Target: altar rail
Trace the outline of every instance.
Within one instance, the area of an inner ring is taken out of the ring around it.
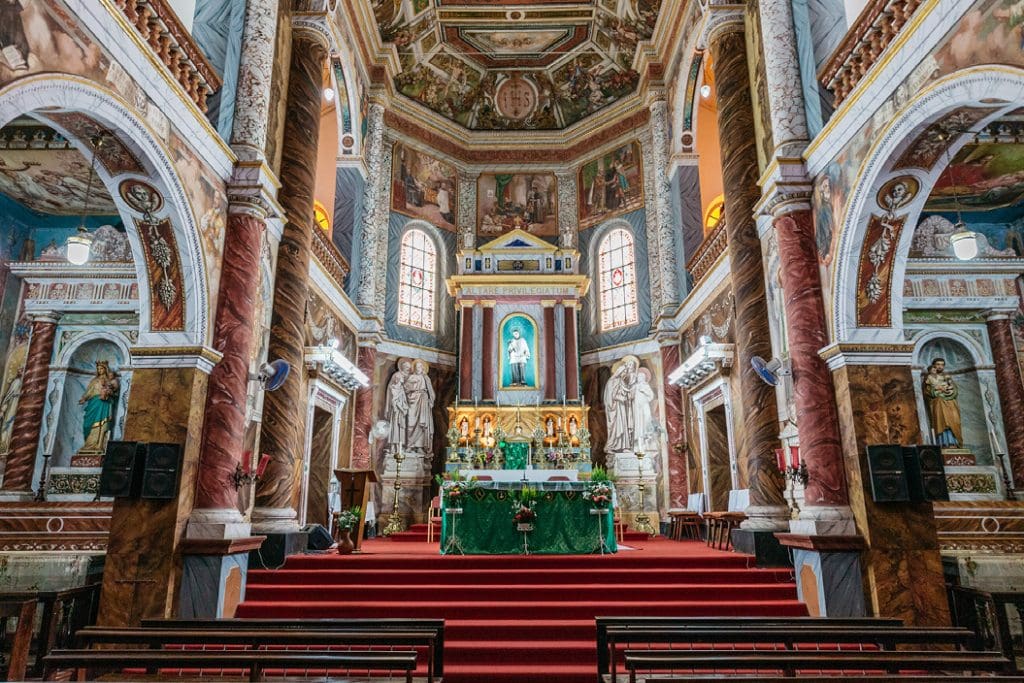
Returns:
[[[872,67],[921,4],[921,0],[873,0],[862,11],[853,25],[819,74],[819,82],[834,94],[834,104],[838,106]]]
[[[1016,592],[988,592],[960,586],[948,586],[951,614],[954,625],[970,629],[976,636],[975,649],[981,649],[1002,651],[1018,671],[1022,670],[1020,664],[1024,659],[1024,646],[1019,635],[1015,636],[1011,628],[1010,609],[1014,609],[1018,621],[1024,618],[1024,593]]]
[[[208,110],[207,99],[222,86],[222,81],[166,0],[113,0],[115,5],[149,45],[203,113]]]

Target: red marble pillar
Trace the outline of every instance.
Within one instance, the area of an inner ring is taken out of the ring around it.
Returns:
[[[460,388],[459,395],[463,400],[473,400],[472,375],[473,358],[475,353],[473,341],[473,326],[474,322],[473,313],[473,306],[463,304],[461,308],[461,322],[462,320],[460,354],[459,377]]]
[[[357,366],[370,380],[370,386],[356,390],[352,444],[351,466],[355,468],[371,468],[371,458],[369,438],[373,425],[373,390],[377,352],[375,347],[369,346],[363,346],[358,348]]]
[[[282,150],[279,199],[287,218],[278,249],[268,360],[284,359],[292,366],[292,373],[278,390],[265,393],[260,450],[270,456],[270,461],[257,485],[253,522],[258,529],[287,531],[298,527],[292,505],[304,450],[305,417],[308,399],[303,373],[305,339],[304,332],[313,228],[313,196],[316,176],[323,79],[328,52],[322,36],[310,30],[298,29],[294,32]]]
[[[783,479],[777,469],[774,451],[779,445],[778,415],[774,388],[765,384],[751,366],[752,357],[770,358],[772,354],[765,291],[762,250],[753,216],[754,208],[760,197],[755,130],[744,33],[741,25],[713,36],[710,48],[712,55],[718,106],[717,110],[730,270],[735,306],[736,365],[743,397],[741,452],[746,457],[750,502],[747,526],[751,528],[783,528],[788,511],[783,495]]]
[[[213,340],[214,348],[223,354],[221,361],[214,367],[209,377],[200,458],[195,507],[201,509],[225,509],[236,510],[238,493],[231,483],[231,477],[240,462],[243,446],[250,363],[255,344],[254,325],[255,303],[259,295],[260,253],[265,224],[263,215],[232,210],[228,217]]]
[[[987,324],[990,345],[995,366],[996,383],[998,388],[1005,435],[1006,445],[1012,471],[1012,477],[1016,490],[1024,489],[1024,391],[1012,334],[1011,323],[1008,315],[1002,313],[989,316]]]
[[[570,401],[579,400],[579,377],[578,362],[579,358],[577,345],[576,328],[577,311],[575,301],[563,302],[564,310],[565,378],[565,400]]]
[[[812,217],[808,208],[775,217],[774,222],[779,252],[782,288],[785,294],[785,309],[800,453],[808,472],[808,481],[805,488],[805,506],[847,506],[849,502],[834,387],[831,373],[819,352],[828,343],[828,339]]]
[[[544,389],[544,399],[550,401],[557,400],[556,391],[556,368],[555,329],[554,301],[544,302],[543,317],[544,331],[545,378]]]
[[[495,399],[495,380],[492,362],[494,355],[495,340],[494,325],[494,302],[482,302],[482,326],[481,355],[479,359],[481,366],[482,392],[482,400],[490,401]]]
[[[668,377],[681,363],[679,343],[674,343],[660,347],[662,374],[661,379],[665,397],[665,421],[668,457],[670,508],[685,508],[688,501],[688,475],[685,452],[686,445],[683,416],[683,395],[681,389],[670,384]]]
[[[51,360],[53,353],[58,316],[51,314],[33,316],[30,341],[22,376],[22,387],[12,428],[10,443],[11,449],[8,455],[0,492],[30,494],[38,448]]]

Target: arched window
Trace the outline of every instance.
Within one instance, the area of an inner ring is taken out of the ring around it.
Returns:
[[[398,319],[399,324],[430,331],[434,330],[435,294],[435,279],[437,264],[435,245],[424,231],[412,228],[404,234],[401,244],[400,257]]]
[[[724,195],[720,195],[712,200],[705,212],[704,219],[704,236],[707,237],[717,228],[724,216]]]
[[[601,323],[602,332],[632,325],[638,322],[638,316],[635,261],[633,238],[626,229],[613,229],[601,240],[598,250]]]

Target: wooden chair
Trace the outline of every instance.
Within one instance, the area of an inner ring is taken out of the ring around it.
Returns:
[[[621,508],[615,507],[613,510],[613,525],[616,530],[616,538],[619,543],[624,543],[624,538],[625,526],[622,521],[621,514]]]
[[[427,526],[428,543],[432,543],[434,535],[434,520],[441,521],[442,517],[441,502],[441,498],[439,494],[433,498],[428,511]]]

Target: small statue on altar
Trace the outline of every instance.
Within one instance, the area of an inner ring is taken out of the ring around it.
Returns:
[[[462,419],[459,423],[459,432],[462,439],[468,442],[470,432],[469,425],[469,419],[464,415]]]
[[[570,416],[568,423],[568,432],[571,437],[575,438],[577,433],[578,427],[578,422],[576,416]]]
[[[929,367],[924,381],[923,392],[927,403],[930,422],[938,445],[942,447],[953,448],[959,447],[963,442],[960,410],[958,403],[958,390],[951,375],[945,372],[945,359],[935,357]]]

